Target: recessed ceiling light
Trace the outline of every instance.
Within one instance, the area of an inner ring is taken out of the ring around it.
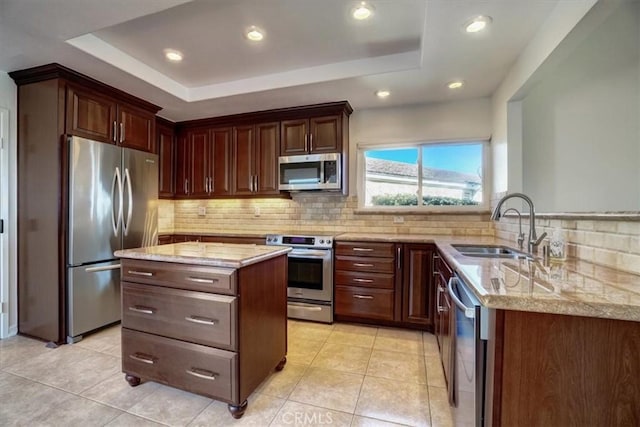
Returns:
[[[254,26],[251,26],[251,27],[247,29],[246,34],[245,33],[247,39],[251,41],[259,41],[263,40],[264,36],[264,32],[258,28]]]
[[[390,91],[386,90],[379,90],[375,92],[375,95],[380,98],[387,98],[389,95],[390,97]]]
[[[164,52],[166,59],[172,62],[180,62],[183,58],[183,54],[180,52],[176,50],[172,49],[165,49]]]
[[[373,13],[374,7],[366,2],[362,1],[356,6],[352,10],[352,15],[354,19],[359,20],[364,20],[369,18]]]
[[[455,80],[457,81],[452,81],[446,84],[449,89],[458,89],[463,87],[465,83],[461,80]]]
[[[472,18],[465,23],[463,27],[467,33],[476,33],[485,30],[488,25],[492,23],[492,19],[490,16],[481,15],[476,17]]]

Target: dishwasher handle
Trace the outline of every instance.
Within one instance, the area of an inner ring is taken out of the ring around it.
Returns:
[[[453,282],[459,280],[455,277],[451,277],[448,282],[447,288],[448,292],[456,306],[463,311],[465,317],[471,319],[475,318],[475,307],[468,307],[462,303],[458,296],[453,289]]]

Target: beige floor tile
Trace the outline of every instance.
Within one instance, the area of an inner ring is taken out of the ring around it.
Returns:
[[[351,413],[354,411],[364,376],[355,374],[326,369],[310,368],[300,381],[291,394],[289,399],[297,402],[334,410]]]
[[[362,388],[357,404],[355,414],[376,419],[415,426],[428,426],[430,421],[427,386],[423,385],[366,376]]]
[[[423,356],[411,353],[403,353],[386,351],[374,350],[370,359],[366,375],[368,375],[402,381],[407,381],[422,384],[427,384],[426,372],[424,360]]]
[[[214,401],[191,422],[188,426],[211,427],[240,426],[268,426],[275,417],[278,412],[285,402],[285,400],[270,396],[255,393],[249,396],[247,408],[243,416],[239,419],[234,419],[229,412],[226,403]]]
[[[159,384],[150,381],[144,382],[135,387],[131,387],[125,379],[125,374],[119,372],[85,391],[81,393],[82,396],[113,407],[126,411],[140,401],[158,389]]]
[[[380,420],[372,418],[363,417],[356,415],[353,419],[351,427],[401,427],[406,426],[403,424],[399,424]]]
[[[430,333],[424,332],[423,335],[423,351],[425,355],[439,355],[439,349],[436,337],[435,335]]]
[[[347,323],[335,323],[334,326],[333,331],[353,333],[363,335],[370,335],[374,336],[377,335],[378,327],[371,326],[359,325]]]
[[[117,325],[86,336],[80,341],[73,345],[99,352],[110,354],[114,347],[120,348],[121,338],[121,329],[120,325]]]
[[[157,422],[173,426],[185,426],[190,422],[213,401],[208,398],[173,388],[161,385],[158,389],[143,399],[126,412]]]
[[[443,369],[439,355],[435,356],[426,356],[425,361],[427,377],[427,382],[429,386],[440,387],[446,387]]]
[[[366,371],[372,351],[368,348],[364,348],[341,344],[337,344],[326,342],[314,360],[311,366],[315,368],[333,369],[339,371],[355,373],[364,375]]]
[[[420,331],[404,329],[392,328],[386,328],[382,327],[378,329],[377,337],[390,338],[400,339],[414,341],[422,341],[422,332]]]
[[[326,341],[333,329],[333,325],[308,322],[299,322],[289,329],[288,334],[288,338],[296,338],[308,340],[322,341]]]
[[[64,345],[54,350],[40,355],[20,364],[9,366],[6,371],[77,394],[103,381],[121,370],[121,363],[119,358],[72,345]]]
[[[375,350],[390,351],[415,354],[422,354],[423,350],[422,339],[417,340],[413,338],[398,338],[382,336],[378,335],[376,338],[373,349]]]
[[[44,342],[20,336],[14,336],[9,338],[0,340],[0,370],[17,363],[23,363],[40,355],[55,351],[55,349],[51,349],[46,347]]]
[[[287,401],[280,410],[274,420],[269,427],[315,427],[313,426],[324,427],[328,426],[335,427],[346,427],[350,426],[353,416],[352,414],[326,409],[291,401]]]
[[[301,338],[295,338],[289,337],[288,343],[287,356],[288,363],[291,362],[297,364],[310,365],[324,344],[324,341],[318,341],[308,340]]]
[[[368,349],[372,349],[375,339],[375,334],[363,334],[355,332],[342,331],[334,329],[329,336],[327,340],[328,343],[342,344],[346,344],[352,346],[363,347]]]
[[[106,425],[108,427],[162,427],[163,425],[144,418],[138,417],[128,413],[123,413],[117,417]]]
[[[444,388],[429,386],[429,402],[432,427],[453,427],[453,422],[451,408],[449,404],[447,390]]]
[[[274,372],[264,381],[260,384],[256,390],[256,392],[284,399],[288,398],[291,392],[307,370],[307,365],[300,365],[288,361],[283,370],[279,372]]]
[[[29,425],[34,426],[78,426],[105,425],[123,413],[122,411],[66,392],[67,395],[65,399],[60,401],[58,405],[45,413],[33,418],[29,421]]]

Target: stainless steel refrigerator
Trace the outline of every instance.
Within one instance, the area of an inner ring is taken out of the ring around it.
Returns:
[[[158,155],[94,141],[78,137],[69,137],[69,187],[67,295],[67,342],[71,343],[79,341],[85,333],[121,320],[120,295],[120,261],[112,254],[119,249],[156,245],[157,239]]]

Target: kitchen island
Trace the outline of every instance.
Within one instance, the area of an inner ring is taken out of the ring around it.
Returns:
[[[143,378],[226,402],[233,417],[240,418],[246,409],[248,397],[273,369],[281,370],[286,362],[287,328],[286,285],[288,247],[273,247],[254,245],[188,242],[117,251],[114,255],[121,257],[122,313],[122,369],[129,384],[136,387]]]

